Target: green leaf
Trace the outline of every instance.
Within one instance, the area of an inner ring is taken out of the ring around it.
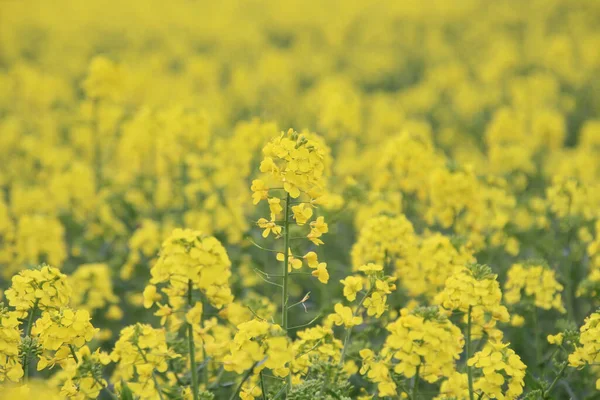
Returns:
[[[131,390],[123,380],[121,383],[121,387],[120,400],[134,400],[134,396],[132,391]]]

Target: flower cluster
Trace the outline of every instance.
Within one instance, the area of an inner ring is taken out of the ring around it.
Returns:
[[[59,310],[52,310],[44,311],[39,319],[35,323],[31,331],[33,336],[37,337],[42,348],[46,350],[57,351],[64,346],[69,348],[72,346],[77,349],[85,345],[85,343],[91,341],[98,330],[91,323],[91,318],[89,312],[85,310],[73,310],[69,308],[63,308]]]
[[[111,360],[117,364],[112,377],[115,383],[124,381],[134,394],[143,399],[156,398],[160,388],[156,386],[155,373],[163,373],[167,371],[169,361],[178,357],[176,353],[167,346],[165,329],[156,329],[144,324],[136,324],[123,329],[110,355]]]
[[[100,395],[100,391],[106,388],[108,384],[103,375],[103,367],[111,362],[110,357],[107,353],[98,350],[91,352],[88,346],[83,346],[80,350],[74,353],[78,360],[70,359],[61,363],[65,364],[61,373],[56,374],[54,379],[63,381],[60,394],[66,398],[78,400],[95,399]]]
[[[304,193],[310,198],[311,202],[319,202],[320,197],[324,195],[325,185],[324,177],[325,167],[325,150],[322,146],[322,142],[318,140],[313,140],[307,135],[299,134],[291,129],[284,133],[269,142],[263,149],[264,157],[260,165],[260,171],[268,175],[274,184],[266,185],[262,180],[253,181],[254,203],[257,204],[260,200],[268,199],[268,191],[280,185],[294,200]],[[304,220],[302,209],[298,211],[300,221]]]
[[[392,350],[393,358],[397,363],[394,367],[395,372],[411,379],[418,371],[421,377],[429,382],[434,382],[443,377],[451,376],[455,369],[455,363],[459,358],[464,344],[464,340],[460,329],[451,322],[444,316],[439,314],[437,307],[419,308],[412,311],[403,308],[397,320],[387,325],[386,329],[390,332],[386,340],[385,346]]]
[[[381,397],[390,396],[395,396],[397,393],[397,386],[390,372],[392,364],[391,360],[392,356],[391,352],[387,351],[384,351],[376,355],[371,349],[366,348],[361,350],[359,354],[361,358],[362,365],[359,371],[361,375],[366,375],[366,379],[376,384],[379,396]]]
[[[294,374],[293,383],[299,383],[301,376],[308,374],[312,365],[318,361],[338,363],[343,345],[341,341],[335,338],[333,329],[325,326],[318,325],[298,332],[298,339],[293,342],[293,354],[296,355],[292,362],[292,371]]]
[[[21,341],[21,337],[19,327],[19,322],[16,313],[8,310],[3,303],[0,303],[0,382],[3,382],[7,379],[13,382],[18,382],[24,374],[23,369],[19,355],[19,348]]]
[[[447,279],[463,266],[474,262],[473,249],[467,244],[454,243],[452,239],[439,233],[435,233],[418,239],[416,246],[407,251],[404,257],[396,261],[397,270],[402,285],[410,295],[416,297],[422,295],[431,300],[437,295],[444,286]]]
[[[44,265],[39,268],[24,270],[12,278],[12,285],[5,293],[10,306],[14,307],[18,313],[19,317],[24,317],[28,311],[34,308],[45,310],[60,308],[68,305],[72,290],[66,275],[63,274],[56,268]]]
[[[353,265],[355,268],[368,263],[376,263],[382,265],[390,265],[397,259],[405,257],[415,243],[416,239],[413,226],[409,220],[404,215],[392,216],[381,215],[368,220],[361,229],[357,241],[354,245],[351,253]]]
[[[159,400],[408,398],[412,400],[593,398],[598,372],[597,312],[580,325],[585,313],[600,306],[600,89],[600,1],[540,0],[387,1],[384,8],[356,0],[337,2],[312,0],[260,1],[116,0],[34,2],[0,1],[0,85],[0,298],[0,395],[2,399],[53,397],[75,399],[110,398]]]
[[[201,290],[203,294],[214,307],[220,308],[233,300],[228,282],[231,263],[225,249],[217,239],[211,236],[205,236],[201,232],[188,229],[175,229],[171,235],[164,241],[160,251],[160,256],[151,269],[151,285],[145,288],[145,297],[150,300],[144,305],[149,308],[155,300],[154,296],[156,289],[153,285],[168,283],[167,287],[162,289],[163,293],[167,295],[170,306],[178,311],[187,302],[186,297],[189,290],[189,281],[193,287]]]
[[[278,325],[274,325],[262,320],[254,319],[237,326],[237,331],[230,345],[230,354],[225,359],[224,364],[224,368],[229,371],[235,371],[239,373],[252,369],[257,373],[264,368],[272,370],[275,375],[279,377],[284,377],[290,374],[289,364],[293,358],[292,348],[290,345],[289,340],[284,334],[285,332]]]
[[[521,302],[523,296],[531,299],[536,307],[548,310],[555,309],[562,313],[566,311],[562,303],[561,292],[564,288],[556,279],[556,272],[542,265],[537,263],[527,263],[523,264],[513,264],[508,271],[507,280],[504,286],[505,290],[504,294],[506,303],[512,305]]]
[[[480,370],[482,375],[474,383],[474,390],[482,395],[490,398],[507,399],[517,399],[523,392],[524,381],[526,366],[515,352],[502,342],[488,341],[481,351],[477,352],[468,361],[468,365]]]
[[[479,264],[472,264],[467,267],[463,267],[452,276],[447,279],[444,289],[435,297],[435,302],[444,308],[450,310],[456,310],[471,314],[477,325],[487,330],[493,329],[495,325],[495,321],[507,322],[509,319],[509,314],[505,306],[501,305],[502,295],[496,275],[492,273],[488,266]],[[489,317],[489,321],[485,320]]]
[[[600,338],[599,334],[600,330],[600,313],[595,312],[586,318],[585,322],[580,329],[579,344],[575,346],[574,350],[568,357],[569,366],[581,368],[587,364],[594,364],[600,362],[600,353],[598,349],[600,345]],[[562,335],[558,338],[552,338],[552,340],[562,342]],[[598,379],[595,386],[600,386],[600,379]]]

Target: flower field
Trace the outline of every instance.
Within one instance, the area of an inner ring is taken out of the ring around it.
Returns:
[[[600,395],[600,2],[596,0],[404,0],[400,1],[137,0],[0,0],[0,399],[225,400],[304,400],[395,399],[426,400],[599,399]]]

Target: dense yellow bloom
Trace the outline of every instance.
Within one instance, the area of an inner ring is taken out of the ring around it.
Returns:
[[[165,240],[161,248],[160,257],[151,269],[151,284],[168,283],[168,287],[162,290],[168,296],[170,305],[179,310],[186,301],[185,298],[188,292],[188,280],[192,283],[193,287],[200,289],[214,307],[220,308],[232,301],[231,291],[228,284],[231,263],[223,246],[215,237],[203,235],[200,231],[175,229],[169,238]]]
[[[437,400],[454,399],[465,399],[469,398],[468,378],[466,373],[453,372],[447,379],[443,381],[440,387],[440,394],[434,398]]]
[[[508,348],[508,344],[504,344],[500,342],[489,341],[480,352],[475,353],[472,358],[468,360],[468,365],[481,370],[482,376],[475,380],[474,385],[474,390],[492,398],[505,399],[517,399],[523,392],[524,381],[526,366],[521,359],[512,349]]]
[[[91,341],[98,330],[90,322],[91,318],[89,314],[86,310],[73,310],[69,308],[64,308],[60,310],[54,310],[44,311],[39,319],[35,323],[31,331],[32,335],[37,337],[43,349],[57,351],[63,346],[79,348],[85,345],[85,343]]]
[[[194,381],[217,398],[354,398],[469,399],[466,371],[475,371],[476,399],[534,397],[539,383],[542,397],[591,396],[599,348],[596,312],[584,323],[579,340],[568,325],[596,306],[600,289],[600,135],[598,75],[600,68],[599,0],[444,0],[387,2],[291,0],[280,2],[117,0],[0,1],[0,282],[0,296],[7,306],[0,309],[0,399],[65,398],[127,397],[125,383],[141,400],[195,400]],[[523,387],[523,364],[499,341],[508,337],[531,368],[528,388]],[[461,352],[461,335],[452,323],[465,327],[470,316],[470,361]],[[574,346],[570,367],[556,379],[551,372]],[[527,312],[532,306],[551,311],[535,313],[541,322],[528,332]],[[94,348],[112,346],[115,365],[104,370],[107,355]],[[529,345],[547,336],[557,353]],[[543,257],[549,266],[521,263],[522,257]],[[551,318],[569,304],[568,322]],[[494,270],[471,266],[476,257]],[[439,307],[435,317],[419,306]],[[55,266],[29,270],[43,261]],[[49,381],[44,387],[33,379],[42,376]],[[330,234],[331,247],[321,249]],[[153,320],[156,326],[135,323]]]
[[[263,149],[264,157],[260,166],[261,172],[268,174],[270,178],[276,181],[293,198],[298,198],[301,193],[307,194],[311,200],[317,199],[324,191],[324,174],[325,168],[324,161],[325,153],[320,143],[290,129],[287,133],[283,133],[268,143]]]
[[[402,285],[411,296],[425,295],[432,300],[444,286],[447,279],[463,266],[475,261],[472,249],[466,245],[454,245],[450,238],[439,233],[435,233],[419,239],[418,246],[414,251],[407,252],[405,257],[396,261],[399,277]]]
[[[254,319],[237,326],[238,330],[230,344],[230,354],[224,358],[224,366],[225,370],[240,373],[250,369],[257,363],[264,360],[264,363],[257,369],[267,368],[271,369],[275,375],[282,377],[286,376],[290,373],[289,364],[293,360],[293,355],[289,340],[278,325],[273,325],[261,320]]]
[[[576,346],[574,352],[570,354],[568,358],[569,364],[571,366],[580,368],[587,364],[594,364],[600,362],[600,354],[598,351],[600,340],[600,313],[595,312],[586,318],[585,323],[580,328],[579,345]]]
[[[464,267],[447,279],[446,284],[442,292],[436,297],[435,301],[443,307],[450,310],[456,310],[468,312],[470,308],[479,308],[483,311],[490,314],[493,319],[508,322],[509,316],[507,309],[501,305],[502,294],[495,274],[492,274],[490,268],[484,265],[473,264],[468,267]]]
[[[0,302],[0,382],[3,382],[7,379],[13,382],[19,382],[24,373],[19,356],[19,347],[21,343],[21,336],[19,328],[19,322],[15,312],[11,312]]]
[[[598,211],[595,206],[600,198],[600,191],[597,185],[591,186],[582,184],[573,178],[562,176],[555,176],[552,181],[552,185],[547,188],[546,192],[549,210],[556,215],[561,218],[569,216],[578,216],[588,220],[598,217]]]
[[[6,291],[5,294],[10,306],[14,307],[18,313],[19,317],[23,317],[31,309],[35,307],[41,310],[56,309],[68,305],[72,290],[66,275],[63,274],[56,268],[44,265],[39,268],[25,270],[14,276],[13,275],[11,288]]]
[[[411,312],[402,308],[400,317],[395,321],[389,324],[386,328],[390,333],[386,340],[385,346],[392,350],[393,358],[399,361],[394,368],[395,372],[409,378],[413,377],[418,369],[421,377],[429,382],[434,382],[443,377],[450,377],[455,372],[455,362],[459,359],[464,343],[461,331],[446,318],[439,315],[437,308],[429,308],[425,309],[418,309]]]
[[[155,329],[148,325],[137,324],[123,328],[110,356],[113,362],[117,363],[113,376],[113,382],[119,382],[123,379],[131,389],[133,393],[143,399],[151,399],[156,397],[156,389],[153,378],[154,371],[163,373],[167,371],[169,361],[178,356],[167,346],[165,329]]]
[[[561,293],[563,286],[556,281],[555,272],[541,265],[531,264],[513,264],[509,270],[504,293],[506,304],[515,304],[521,301],[522,295],[532,299],[535,306],[547,310],[553,308],[563,313],[566,311],[562,303]]]
[[[416,239],[413,227],[410,221],[403,215],[393,217],[383,216],[375,217],[367,221],[360,231],[358,238],[352,249],[352,260],[354,268],[369,263],[376,263],[384,266],[390,260],[404,257],[410,250]]]

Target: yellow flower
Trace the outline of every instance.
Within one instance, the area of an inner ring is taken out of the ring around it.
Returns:
[[[300,259],[295,258],[292,254],[291,249],[288,248],[288,271],[290,271],[293,269],[300,269],[302,266],[302,260]],[[283,253],[277,253],[276,258],[278,261],[282,262],[286,259],[285,258]]]
[[[363,286],[362,278],[357,276],[350,276],[345,279],[340,281],[344,286],[343,293],[348,301],[354,301],[356,298],[356,294],[362,290]]]
[[[386,305],[387,297],[383,294],[379,292],[374,292],[371,296],[366,298],[363,303],[367,310],[367,315],[371,316],[375,315],[378,319],[383,313],[387,307]]]
[[[547,338],[548,343],[551,344],[561,345],[563,341],[564,337],[564,334],[562,333],[558,333],[560,334],[552,335],[548,335]]]
[[[276,224],[273,220],[269,221],[264,218],[260,218],[257,222],[257,224],[260,228],[264,229],[263,234],[262,233],[263,238],[267,238],[271,232],[277,237],[279,237],[280,236],[282,231],[282,227]]]
[[[257,205],[260,201],[268,198],[268,188],[265,183],[261,180],[260,179],[256,179],[252,181],[251,189],[253,193],[252,196],[253,200],[253,204]]]
[[[161,295],[157,293],[157,289],[156,286],[152,285],[147,285],[144,290],[143,293],[143,306],[146,308],[151,308],[152,306],[155,302],[160,300],[162,296]]]
[[[372,274],[379,273],[377,272],[383,271],[383,266],[379,264],[371,263],[369,263],[358,267],[358,270],[367,274],[367,275]]]
[[[351,308],[343,306],[341,303],[337,303],[334,307],[335,313],[330,316],[331,321],[336,325],[344,325],[345,328],[350,328],[354,326],[362,324],[362,317],[354,315]]]
[[[318,267],[319,263],[318,262],[317,254],[316,253],[311,251],[312,252],[305,253],[307,254],[303,257],[307,262],[308,266],[313,269]]]
[[[271,215],[271,220],[275,220],[280,213],[282,212],[283,208],[281,205],[281,200],[278,198],[269,198],[268,201],[269,206]]]
[[[323,262],[319,263],[316,269],[312,272],[312,276],[317,277],[320,282],[324,284],[327,284],[329,279],[329,274],[326,268],[327,264]]]
[[[298,225],[303,225],[312,217],[313,213],[312,208],[304,203],[291,207],[293,214],[295,220]]]

